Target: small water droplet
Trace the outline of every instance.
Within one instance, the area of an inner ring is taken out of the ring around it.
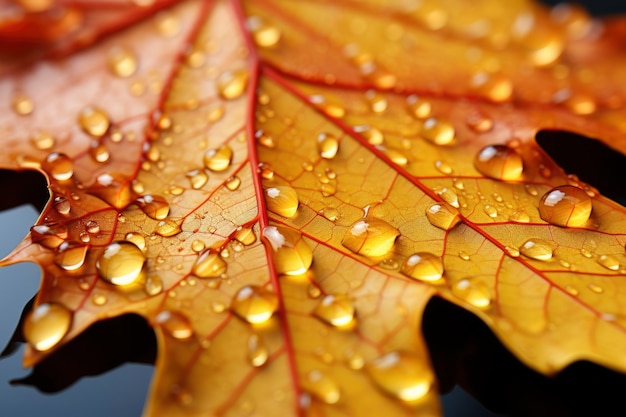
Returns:
[[[455,283],[452,287],[452,292],[455,296],[471,305],[480,309],[486,309],[491,305],[492,301],[491,293],[485,284],[481,283],[469,278],[463,279]]]
[[[269,357],[269,353],[262,339],[256,334],[252,334],[248,339],[247,348],[247,356],[252,366],[256,367],[260,367],[264,365],[267,361]]]
[[[201,240],[194,240],[191,245],[191,247],[193,251],[198,253],[203,251],[205,248],[205,243]]]
[[[406,100],[409,111],[410,114],[419,119],[426,119],[431,115],[432,107],[430,102],[426,100],[422,99],[415,95],[409,95]]]
[[[552,259],[554,250],[554,244],[551,242],[542,239],[534,238],[526,241],[519,249],[521,254],[535,260],[546,261]]]
[[[449,145],[453,143],[455,138],[455,129],[449,122],[431,117],[424,121],[421,132],[422,136],[429,141],[437,145]]]
[[[27,342],[35,349],[39,351],[45,351],[49,350],[58,344],[65,336],[68,332],[71,326],[73,318],[73,313],[61,304],[53,303],[44,303],[35,307],[27,316],[24,321],[22,331]]]
[[[341,399],[341,393],[339,387],[334,380],[331,379],[318,370],[313,370],[308,373],[302,381],[302,388],[307,392],[326,404],[335,404]]]
[[[241,184],[241,180],[240,177],[236,176],[230,176],[226,181],[225,185],[227,189],[231,191],[235,191],[239,188]]]
[[[590,283],[587,286],[591,291],[597,294],[600,294],[604,292],[604,288],[596,284]]]
[[[565,227],[577,227],[584,226],[591,214],[592,208],[592,204],[591,200],[585,191],[577,187],[567,185],[554,188],[546,193],[541,199],[539,203],[539,213],[542,219],[554,225]]]
[[[195,170],[187,171],[186,175],[190,182],[190,184],[193,189],[201,189],[207,182],[209,178],[207,174],[203,170],[199,169],[193,169]]]
[[[69,241],[65,241],[58,246],[54,259],[55,264],[67,271],[74,271],[80,268],[84,263],[87,252],[88,246],[81,244],[83,243]]]
[[[165,333],[174,338],[180,340],[189,340],[193,335],[194,331],[188,318],[181,313],[173,311],[169,311],[161,311],[155,318],[155,322],[159,324]]]
[[[100,276],[105,280],[113,284],[122,286],[132,284],[140,278],[146,259],[141,249],[132,243],[125,241],[120,241],[109,244],[96,262],[96,268]]]
[[[406,402],[412,403],[418,401],[427,395],[431,389],[434,381],[434,377],[429,364],[425,363],[426,361],[406,352],[393,351],[383,355],[366,364],[365,368],[368,374],[377,385],[381,389],[392,396]]]
[[[322,209],[320,213],[327,219],[333,222],[337,221],[340,215],[339,211],[335,208],[331,207],[327,207],[323,209]]]
[[[48,155],[42,163],[41,168],[57,181],[66,181],[73,177],[74,172],[72,160],[66,155],[62,153],[53,152]]]
[[[204,163],[206,168],[212,171],[217,172],[221,172],[227,170],[230,166],[232,162],[233,152],[231,148],[227,145],[224,145],[216,149],[209,149],[204,155]]]
[[[400,234],[397,229],[385,221],[381,219],[373,217],[367,217],[352,224],[342,240],[342,245],[353,252],[364,256],[373,257],[379,257],[387,255],[392,249],[396,240]]]
[[[481,113],[472,113],[467,117],[466,122],[468,126],[472,130],[477,133],[485,133],[491,131],[493,127],[493,120],[489,117]]]
[[[247,29],[251,32],[253,41],[258,47],[265,48],[273,48],[277,46],[281,38],[281,33],[280,29],[256,16],[252,16],[247,19],[246,24]]]
[[[459,258],[463,259],[461,260],[469,261],[471,259],[470,255],[466,252],[461,250],[458,254]]]
[[[127,48],[119,47],[114,47],[109,50],[108,62],[109,68],[116,77],[127,78],[133,75],[136,71],[138,67],[137,57],[134,52]]]
[[[453,189],[445,187],[443,188],[434,190],[436,194],[440,196],[445,202],[456,208],[460,207],[458,196],[454,189]]]
[[[492,218],[496,218],[498,216],[498,212],[496,208],[493,206],[489,205],[485,205],[483,209],[486,215]]]
[[[248,83],[249,75],[247,70],[236,70],[234,71],[226,71],[219,76],[217,80],[217,88],[221,97],[227,100],[232,100],[241,97],[246,90]]]
[[[143,251],[146,249],[146,244],[144,236],[138,233],[137,233],[130,232],[125,235],[124,239],[129,242],[133,244]]]
[[[349,297],[339,294],[337,295],[327,295],[321,299],[319,303],[314,310],[313,313],[316,317],[329,324],[336,327],[345,327],[352,323],[355,315],[355,309],[352,301]]]
[[[273,260],[277,273],[289,275],[300,275],[306,272],[311,266],[313,259],[313,254],[311,249],[298,231],[284,226],[268,226],[263,231],[263,235],[269,242],[273,250]]]
[[[182,230],[179,224],[175,221],[171,219],[167,219],[159,222],[155,231],[159,235],[165,237],[170,237],[175,235],[181,232]]]
[[[92,295],[92,303],[97,306],[102,306],[106,304],[108,300],[106,296],[107,295],[97,293]]]
[[[566,292],[568,292],[570,295],[577,296],[579,295],[579,291],[577,289],[570,285],[566,285],[564,288]]]
[[[489,74],[485,72],[479,72],[473,76],[471,83],[471,87],[480,95],[487,98],[492,101],[499,103],[510,100],[513,92],[513,83],[508,77],[502,74]]]
[[[515,258],[520,256],[520,252],[518,249],[508,246],[507,246],[504,248],[508,255]]]
[[[446,231],[451,229],[461,221],[460,215],[458,210],[449,204],[444,202],[437,203],[433,203],[426,208],[426,217],[432,225]]]
[[[78,119],[80,127],[88,134],[94,137],[99,138],[105,135],[105,134],[109,129],[111,123],[108,115],[102,109],[88,107],[81,112]]]
[[[12,108],[17,114],[21,116],[25,116],[31,114],[34,110],[34,102],[27,96],[23,94],[19,94],[13,99],[12,104]]]
[[[31,142],[37,149],[42,150],[47,150],[51,148],[55,145],[56,141],[54,137],[50,134],[46,132],[38,132],[31,137]]]
[[[401,272],[407,276],[421,281],[433,283],[441,282],[443,276],[444,268],[441,258],[433,254],[425,252],[418,252],[406,258],[401,270]]]
[[[333,135],[329,133],[319,133],[317,140],[318,150],[322,158],[327,159],[333,159],[336,155],[339,149],[339,140]]]
[[[440,160],[436,160],[434,164],[436,169],[443,174],[448,175],[452,174],[453,170],[452,166],[447,163]]]
[[[362,136],[372,145],[379,145],[383,144],[384,140],[384,136],[382,132],[378,129],[374,127],[367,125],[360,125],[354,127],[354,131]]]
[[[387,109],[388,105],[387,99],[382,95],[378,93],[374,90],[367,90],[365,94],[366,99],[369,105],[371,111],[375,113],[382,113]]]
[[[54,222],[32,226],[31,229],[31,238],[34,243],[38,243],[45,247],[53,249],[56,248],[68,238],[68,227],[62,224]]]
[[[521,156],[514,150],[505,145],[489,145],[479,152],[474,160],[474,166],[480,173],[488,177],[500,180],[511,181],[520,179],[523,171],[523,161]]]
[[[217,278],[226,273],[227,265],[225,261],[221,258],[219,254],[209,250],[200,254],[192,268],[192,273],[199,278]]]
[[[256,241],[256,235],[251,227],[245,227],[238,230],[234,233],[233,238],[242,244],[246,246],[250,245]]]
[[[236,315],[248,322],[254,324],[259,324],[268,321],[278,308],[278,299],[275,293],[259,286],[243,286],[235,295],[231,304],[231,308]]]
[[[65,216],[69,215],[71,210],[71,206],[70,202],[66,197],[62,196],[58,196],[54,198],[53,202],[53,206],[58,213]]]
[[[620,263],[618,258],[612,255],[599,255],[596,260],[598,264],[599,264],[605,268],[610,270],[615,271],[619,270],[620,266]]]
[[[155,296],[163,292],[163,284],[162,280],[159,276],[155,275],[149,275],[146,280],[145,284],[144,289],[147,295],[151,296]]]
[[[266,201],[268,210],[269,210],[281,216],[289,218],[294,217],[297,212],[299,205],[298,195],[294,189],[288,186],[275,186],[265,190]]]
[[[153,219],[158,220],[163,220],[168,216],[170,211],[170,207],[168,203],[165,198],[159,195],[145,195],[136,199],[136,203],[143,212],[148,216]]]
[[[530,218],[528,214],[523,210],[517,210],[510,215],[509,218],[510,221],[520,223],[528,223],[530,222]]]

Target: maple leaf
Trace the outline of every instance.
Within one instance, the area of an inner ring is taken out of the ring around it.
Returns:
[[[626,224],[624,208],[559,168],[534,142],[539,129],[562,129],[594,137],[625,154],[621,43],[624,38],[621,20],[599,24],[573,5],[549,9],[523,0],[512,3],[449,1],[444,5],[360,1],[218,1],[156,2],[144,7],[118,0],[93,3],[23,2],[25,16],[0,15],[0,38],[8,43],[0,81],[0,126],[5,151],[0,157],[2,169],[39,169],[48,179],[51,198],[30,234],[1,264],[34,260],[43,270],[41,289],[24,325],[26,366],[34,365],[98,321],[128,313],[143,315],[154,328],[158,343],[156,372],[144,415],[224,415],[251,411],[260,415],[364,415],[383,409],[386,415],[439,415],[437,383],[419,326],[426,303],[435,295],[476,314],[523,363],[547,375],[554,375],[575,360],[587,359],[624,373],[624,308],[621,298]]]

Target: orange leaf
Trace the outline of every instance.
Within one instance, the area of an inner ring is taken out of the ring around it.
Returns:
[[[587,359],[624,373],[624,308],[620,298],[625,260],[625,209],[558,167],[535,143],[539,129],[567,130],[594,137],[625,154],[622,72],[623,21],[607,22],[604,32],[579,8],[549,9],[521,0],[512,3],[447,1],[443,5],[344,1],[293,2],[284,0],[155,2],[144,8],[126,1],[72,3],[21,1],[27,13],[18,17],[0,15],[0,38],[8,43],[0,84],[0,126],[5,152],[0,155],[1,168],[40,170],[48,178],[51,198],[30,234],[2,264],[35,260],[43,270],[41,291],[23,329],[28,343],[25,365],[34,365],[97,321],[132,312],[145,317],[156,331],[159,352],[145,416],[220,415],[243,413],[293,415],[438,415],[437,383],[419,326],[426,303],[435,294],[479,316],[523,363],[549,376],[576,360]],[[24,48],[27,54],[16,58],[14,48]]]

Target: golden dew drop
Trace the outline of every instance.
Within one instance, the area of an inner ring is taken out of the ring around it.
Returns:
[[[342,245],[354,253],[370,257],[378,257],[387,255],[392,250],[396,240],[400,233],[397,229],[385,221],[381,219],[373,217],[366,217],[352,224],[346,233],[342,241]]]
[[[480,173],[490,178],[507,181],[514,181],[521,178],[523,170],[523,161],[521,156],[514,150],[505,145],[489,145],[481,150],[474,159],[474,166]]]
[[[402,267],[401,272],[407,276],[421,281],[435,283],[441,281],[443,276],[444,268],[441,258],[433,254],[426,252],[418,252],[406,258]]]
[[[227,264],[218,253],[209,250],[201,253],[192,268],[192,273],[199,278],[218,278],[225,274],[227,270]]]
[[[335,404],[341,399],[341,392],[336,382],[318,370],[312,370],[301,380],[303,390],[309,393],[319,400],[327,404]]]
[[[167,310],[159,313],[155,318],[155,322],[158,323],[166,334],[178,340],[188,340],[193,336],[194,332],[189,319],[181,313],[173,311],[167,311]]]
[[[449,122],[431,117],[424,121],[421,132],[422,136],[429,141],[437,145],[449,145],[453,143],[455,138],[455,129]]]
[[[313,254],[311,249],[298,231],[284,226],[269,226],[263,229],[263,237],[269,242],[272,249],[272,257],[277,274],[296,275],[300,275],[306,272],[311,266],[313,259]]]
[[[207,174],[203,170],[199,169],[195,169],[187,172],[186,175],[189,180],[190,184],[193,189],[201,189],[207,182],[209,178]]]
[[[322,321],[335,327],[344,327],[351,324],[355,316],[355,308],[351,299],[345,295],[339,294],[335,295],[328,295],[322,298],[312,313]]]
[[[409,403],[418,401],[426,396],[430,391],[434,381],[434,376],[430,366],[425,360],[406,352],[394,351],[381,356],[366,364],[365,367],[367,373],[380,389],[393,397]]]
[[[169,237],[174,236],[181,232],[182,230],[179,224],[175,221],[171,219],[166,219],[160,221],[157,225],[155,232],[159,235],[163,237]]]
[[[590,198],[585,191],[577,187],[567,185],[563,185],[555,188],[544,194],[539,203],[539,213],[542,219],[552,224],[563,227],[577,227],[584,226],[591,214],[592,208],[592,203]]]
[[[422,99],[415,95],[411,95],[407,97],[406,101],[409,113],[413,116],[418,119],[426,119],[431,115],[432,107],[430,102],[426,100]]]
[[[53,303],[44,303],[35,307],[27,316],[24,321],[23,328],[23,334],[27,342],[35,349],[39,351],[45,351],[49,350],[58,344],[65,336],[69,332],[73,318],[73,313],[61,304]]]
[[[252,33],[252,39],[256,46],[263,48],[273,48],[277,46],[281,38],[281,33],[280,29],[273,25],[256,16],[252,16],[247,19],[246,24],[247,29]]]
[[[232,162],[233,152],[231,148],[227,145],[220,146],[222,147],[207,150],[204,156],[204,163],[205,167],[211,171],[216,172],[221,172],[227,170],[230,166]]]
[[[491,305],[492,301],[491,293],[488,288],[484,283],[467,278],[468,279],[461,279],[453,285],[451,289],[453,294],[458,298],[479,309],[486,309]]]
[[[231,100],[241,97],[246,90],[248,83],[249,75],[247,70],[236,70],[234,71],[228,71],[221,74],[217,80],[217,89],[222,99]]]
[[[333,159],[337,155],[339,148],[339,140],[333,135],[329,133],[319,133],[317,140],[318,150],[321,157],[325,159]]]
[[[236,191],[240,186],[242,181],[241,181],[240,177],[236,176],[231,176],[226,180],[225,184],[226,188],[230,191]]]
[[[519,252],[523,255],[534,260],[547,261],[552,259],[554,250],[555,248],[553,243],[542,239],[537,238],[527,239],[521,247],[520,245]]]
[[[116,285],[123,286],[135,283],[141,275],[146,259],[145,255],[137,246],[132,243],[124,241],[112,243],[106,247],[100,258],[96,262],[96,268],[100,276],[106,281]]]
[[[145,195],[136,199],[136,203],[143,212],[148,216],[153,219],[158,220],[163,220],[168,216],[170,211],[170,207],[168,203],[165,198],[159,195]]]
[[[54,152],[48,155],[42,163],[41,168],[53,178],[58,181],[66,181],[72,178],[74,173],[72,160],[66,155],[62,153]]]
[[[427,218],[432,225],[446,231],[450,230],[461,221],[460,214],[458,210],[449,204],[444,202],[432,203],[427,207],[425,212]]]
[[[13,99],[12,104],[12,108],[15,112],[17,114],[21,116],[25,116],[31,114],[34,110],[35,106],[33,101],[26,95],[20,94]]]
[[[87,253],[88,247],[78,242],[66,241],[61,243],[57,249],[54,259],[55,264],[66,271],[73,271],[77,270],[83,266]]]
[[[104,136],[109,129],[111,123],[108,115],[102,109],[88,107],[82,111],[79,115],[78,121],[80,126],[85,133],[97,138]]]
[[[231,309],[237,316],[246,321],[253,324],[260,324],[268,321],[278,308],[278,298],[275,293],[262,287],[248,285],[240,289],[233,298],[231,305]]]
[[[111,72],[116,76],[122,78],[127,78],[133,75],[136,71],[138,67],[138,62],[135,53],[129,49],[121,47],[114,47],[109,50],[108,65]]]
[[[238,242],[239,242],[245,246],[249,246],[256,241],[256,235],[251,227],[243,227],[234,233],[233,238]]]
[[[607,269],[613,271],[617,271],[620,267],[620,263],[618,258],[612,255],[599,255],[596,259],[597,263]]]
[[[33,243],[37,243],[45,247],[52,249],[59,247],[68,237],[68,227],[62,224],[54,222],[32,226],[31,229],[31,239]]]
[[[260,367],[264,365],[267,361],[269,357],[269,352],[262,340],[257,334],[253,334],[248,338],[247,347],[247,356],[248,360],[252,366],[256,367]]]
[[[269,210],[281,216],[288,218],[292,218],[297,212],[299,206],[299,202],[297,192],[292,188],[288,186],[277,186],[265,189],[265,196],[268,210]]]
[[[46,132],[38,132],[31,137],[31,142],[36,149],[42,150],[46,150],[51,149],[55,145],[56,141],[54,137],[50,134]]]

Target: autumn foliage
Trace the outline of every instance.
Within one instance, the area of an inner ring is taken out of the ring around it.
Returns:
[[[2,169],[43,171],[49,181],[50,201],[24,241],[1,263],[38,262],[43,272],[41,290],[22,330],[29,344],[24,361],[30,367],[98,321],[132,312],[147,318],[158,338],[158,360],[144,416],[257,415],[363,416],[440,415],[437,382],[420,329],[423,308],[434,295],[476,314],[524,364],[549,376],[582,358],[624,373],[625,335],[626,213],[624,208],[560,168],[535,143],[538,130],[562,129],[597,139],[626,154],[624,21],[596,21],[578,7],[563,5],[550,9],[528,1],[311,1],[267,0],[126,1],[4,0],[0,2],[0,132]]]

